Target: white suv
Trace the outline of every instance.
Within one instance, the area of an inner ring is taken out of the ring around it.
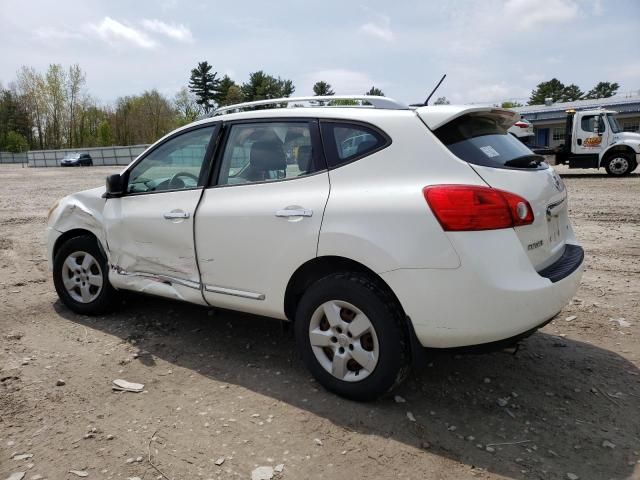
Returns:
[[[361,400],[374,399],[399,383],[424,347],[447,348],[518,340],[551,320],[575,294],[582,272],[583,250],[577,243],[567,215],[567,192],[558,174],[506,131],[518,117],[515,112],[488,107],[446,106],[410,108],[383,97],[344,97],[348,106],[315,106],[319,97],[254,102],[220,109],[216,115],[172,132],[153,145],[119,174],[108,177],[107,186],[66,196],[51,209],[48,228],[48,253],[59,298],[73,311],[84,314],[99,314],[115,306],[118,290],[128,290],[291,321],[304,363],[323,386],[345,397]],[[262,109],[267,103],[278,108]]]

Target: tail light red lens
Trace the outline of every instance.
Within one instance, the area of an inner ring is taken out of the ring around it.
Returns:
[[[534,217],[532,209],[528,201],[513,193],[487,187],[466,185],[440,185],[424,187],[423,192],[426,201],[444,230],[449,231],[473,231],[509,228],[533,223]]]
[[[529,124],[522,122],[516,122],[514,125],[521,128],[529,128]]]

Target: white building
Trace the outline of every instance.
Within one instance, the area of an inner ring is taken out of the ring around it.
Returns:
[[[602,107],[619,112],[617,118],[622,130],[632,132],[640,132],[640,92],[635,95],[622,95],[593,100],[584,100],[556,103],[549,105],[534,105],[515,108],[518,113],[534,125],[535,138],[534,143],[538,145],[546,145],[553,148],[564,143],[566,110],[571,109],[581,110]]]

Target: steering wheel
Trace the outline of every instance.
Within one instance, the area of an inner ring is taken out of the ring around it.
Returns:
[[[187,177],[195,180],[197,186],[198,179],[199,180],[197,176],[185,171],[181,171],[174,174],[171,178],[168,183],[168,189],[184,188],[186,185],[183,180],[180,179],[180,185],[177,184],[177,180],[181,177]]]

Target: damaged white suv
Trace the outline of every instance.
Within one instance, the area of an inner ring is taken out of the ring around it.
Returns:
[[[66,196],[51,209],[48,228],[48,253],[59,298],[73,311],[84,314],[103,313],[116,305],[117,291],[128,290],[292,321],[303,361],[323,386],[350,399],[367,400],[385,393],[402,380],[423,347],[446,348],[515,340],[531,333],[552,319],[575,294],[582,273],[583,251],[576,241],[568,216],[567,193],[560,176],[507,131],[518,117],[513,111],[477,106],[441,106],[410,108],[384,97],[327,97],[315,97],[254,102],[219,109],[214,116],[176,130],[155,143],[120,174],[108,177],[107,186]]]

